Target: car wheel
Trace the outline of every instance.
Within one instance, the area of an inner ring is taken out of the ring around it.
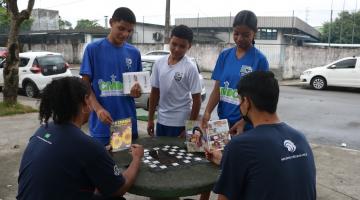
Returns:
[[[312,88],[316,89],[317,90],[321,90],[325,89],[327,84],[325,78],[318,76],[316,77],[315,77],[311,80],[311,84]]]
[[[32,98],[37,96],[38,94],[38,90],[35,84],[31,82],[29,82],[25,84],[24,88],[26,96],[31,97],[32,97]]]

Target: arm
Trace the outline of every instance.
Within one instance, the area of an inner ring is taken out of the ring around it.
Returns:
[[[95,95],[93,91],[91,85],[90,87],[91,83],[89,76],[83,74],[82,79],[88,83],[90,88],[91,88],[90,95],[90,103],[92,107],[96,113],[100,121],[107,124],[111,124],[113,120],[112,119],[110,113],[105,109],[102,106],[97,100]]]
[[[201,105],[201,94],[199,93],[195,94],[192,94],[192,98],[193,102],[192,107],[190,118],[190,120],[197,120],[199,113]]]
[[[160,95],[160,91],[159,88],[153,87],[152,87],[149,99],[148,116],[148,125],[147,129],[148,133],[150,136],[154,136],[154,116],[156,107],[158,104]]]
[[[124,176],[125,180],[125,184],[120,187],[113,195],[114,196],[121,196],[125,194],[133,184],[135,182],[136,178],[137,177],[141,162],[141,158],[143,157],[144,150],[142,146],[141,145],[133,144],[131,147],[132,161],[129,166],[123,173],[122,175]]]
[[[205,129],[207,128],[207,124],[210,119],[211,115],[212,112],[216,105],[219,103],[220,99],[220,83],[217,79],[215,82],[215,84],[211,94],[209,98],[209,100],[203,115],[202,122],[202,128]]]

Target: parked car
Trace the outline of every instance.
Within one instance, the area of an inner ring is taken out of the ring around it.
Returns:
[[[346,57],[333,62],[324,66],[320,67],[312,68],[305,71],[301,74],[300,79],[301,83],[305,85],[309,85],[313,88],[319,90],[325,89],[328,86],[353,87],[360,87],[360,64],[359,57]]]
[[[147,55],[166,55],[170,54],[170,52],[165,50],[153,50],[155,51],[150,51],[144,54]]]
[[[54,79],[68,76],[72,76],[71,72],[69,68],[69,64],[65,62],[64,57],[60,53],[48,52],[27,52],[18,54],[20,58],[19,69],[19,88],[24,90],[26,95],[29,97],[36,97],[45,87],[49,83]],[[0,60],[0,87],[4,87],[3,71],[5,64],[5,59]]]
[[[7,56],[8,51],[6,47],[0,47],[0,59],[2,57],[3,58]]]
[[[151,74],[153,66],[156,60],[157,60],[163,56],[157,55],[151,55],[147,56],[142,56],[142,61],[143,71],[149,71]],[[142,94],[141,97],[135,99],[136,107],[146,109],[144,110],[148,110],[149,102],[149,95],[151,94]],[[198,65],[195,59],[194,58],[190,58],[193,60],[197,67],[199,74],[200,81],[202,90],[201,93],[201,97],[202,101],[204,101],[206,97],[206,91],[205,87],[203,83],[204,82],[203,77],[200,73],[200,70]]]

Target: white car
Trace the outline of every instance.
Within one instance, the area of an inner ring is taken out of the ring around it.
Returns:
[[[147,55],[143,56],[142,57],[142,63],[143,71],[149,71],[150,73],[152,72],[152,68],[156,60],[157,60],[163,56],[165,55],[151,55],[145,56]],[[149,96],[150,94],[145,93],[140,96],[140,97],[135,99],[136,107],[146,109],[144,110],[148,110],[149,102]],[[202,101],[204,101],[206,97],[206,91],[205,87],[203,83],[204,82],[203,77],[200,73],[200,70],[196,61],[194,58],[191,58],[196,64],[199,74],[200,81],[202,90],[201,93],[201,97]]]
[[[72,76],[68,63],[65,62],[64,57],[60,53],[48,52],[26,52],[18,54],[20,58],[19,69],[19,88],[23,89],[28,97],[36,97],[45,87],[49,83],[54,79],[68,76]],[[1,60],[0,58],[0,87],[4,87],[3,71],[5,63],[5,59]]]
[[[319,90],[325,89],[328,86],[353,87],[360,88],[360,66],[359,57],[346,57],[333,62],[324,66],[320,67],[312,68],[305,71],[301,74],[300,79],[301,83],[305,85],[309,85],[313,88]]]
[[[148,56],[153,55],[160,55],[158,56],[162,55],[166,55],[170,54],[170,51],[164,50],[153,50],[155,51],[150,51],[144,54],[146,55],[150,55]]]

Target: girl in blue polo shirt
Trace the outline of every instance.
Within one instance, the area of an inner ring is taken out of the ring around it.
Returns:
[[[255,42],[254,40],[257,29],[257,16],[252,12],[244,9],[235,16],[233,24],[233,38],[236,45],[235,47],[223,50],[220,54],[218,58],[212,75],[212,79],[215,80],[215,84],[204,113],[202,123],[203,127],[206,128],[212,112],[216,105],[218,106],[218,115],[220,119],[227,119],[229,123],[230,128],[234,126],[237,121],[244,118],[240,112],[238,96],[236,88],[242,76],[253,71],[269,71],[269,65],[265,56],[254,46]],[[251,128],[251,123],[245,124],[245,120],[241,120],[236,127],[245,127],[245,129]],[[242,114],[246,116],[247,112]]]

